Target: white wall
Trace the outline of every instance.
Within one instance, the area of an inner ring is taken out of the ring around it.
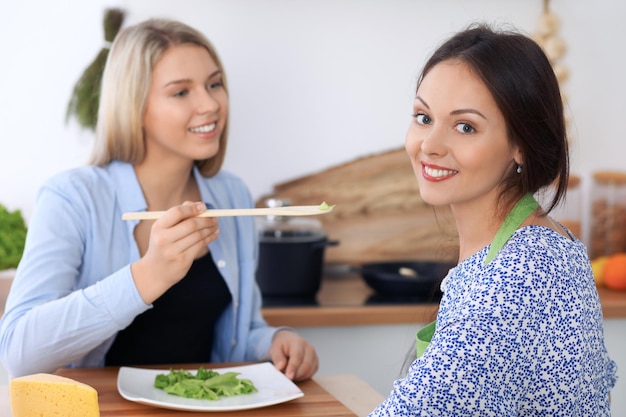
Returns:
[[[231,135],[226,166],[245,178],[256,198],[272,190],[273,184],[319,171],[354,158],[401,146],[408,123],[415,78],[429,51],[450,33],[477,19],[513,25],[529,32],[535,31],[543,1],[491,0],[185,0],[145,0],[48,2],[44,0],[13,1],[2,7],[3,23],[0,27],[0,37],[4,40],[0,69],[0,202],[13,209],[20,208],[29,217],[38,186],[53,173],[85,163],[91,144],[91,133],[64,123],[64,112],[73,85],[102,44],[102,17],[105,6],[118,5],[128,10],[127,24],[155,16],[175,17],[202,29],[215,44],[224,61],[231,88]],[[572,74],[565,86],[574,116],[573,169],[584,176],[596,169],[625,169],[626,142],[620,140],[622,116],[626,103],[626,87],[623,75],[626,57],[616,49],[626,33],[622,18],[626,13],[626,3],[619,0],[598,0],[591,5],[583,0],[553,0],[550,7],[562,20],[561,34],[569,49],[564,61]]]
[[[402,146],[409,119],[415,76],[430,51],[449,34],[475,20],[512,24],[525,31],[534,31],[542,9],[543,0],[183,0],[105,0],[54,2],[43,0],[13,0],[2,5],[0,79],[0,201],[11,209],[21,208],[28,220],[38,186],[51,174],[85,163],[91,144],[92,135],[64,122],[65,110],[73,84],[103,44],[102,17],[105,6],[120,5],[128,11],[127,24],[155,16],[175,17],[202,29],[215,44],[225,64],[231,91],[231,133],[226,167],[243,176],[256,198],[271,191],[273,184],[318,171],[360,156]],[[625,58],[622,42],[626,37],[626,3],[621,0],[552,0],[551,7],[562,20],[561,34],[569,48],[564,61],[571,71],[571,78],[565,85],[574,121],[573,170],[586,180],[591,171],[603,169],[626,170],[623,114],[626,109]],[[615,351],[626,344],[626,337],[613,326],[610,350]],[[589,189],[589,182],[583,182],[583,190]]]

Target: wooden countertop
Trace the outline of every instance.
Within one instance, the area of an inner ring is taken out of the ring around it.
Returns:
[[[437,303],[385,304],[381,303],[369,304],[368,301],[376,295],[357,274],[332,275],[323,278],[321,287],[317,295],[317,304],[300,306],[268,307],[263,308],[263,314],[269,324],[297,327],[372,325],[426,323],[436,319],[438,307]],[[626,318],[626,292],[615,291],[600,287],[598,290],[602,305],[604,319]],[[10,278],[0,278],[0,316],[4,310],[5,301],[12,281]]]
[[[358,275],[349,274],[343,276],[327,277],[323,280],[317,296],[317,305],[293,306],[275,306],[263,308],[263,315],[269,324],[296,327],[333,326],[398,324],[431,322],[436,318],[438,303],[400,304],[386,304],[378,302],[370,303],[375,294]]]
[[[317,295],[317,305],[276,307],[263,307],[263,315],[269,324],[296,327],[371,325],[427,323],[435,319],[438,309],[438,304],[434,303],[390,304],[377,303],[368,305],[368,300],[375,294],[357,274],[346,274],[342,276],[325,277],[322,281],[321,287]],[[615,291],[600,287],[598,291],[602,305],[604,319],[621,318],[626,318],[626,292]]]

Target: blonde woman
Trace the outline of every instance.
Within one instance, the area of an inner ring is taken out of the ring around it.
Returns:
[[[208,208],[244,208],[254,206],[248,189],[238,177],[221,169],[226,149],[228,126],[228,92],[223,67],[212,45],[200,32],[180,22],[153,19],[122,30],[113,43],[103,76],[96,140],[91,164],[54,176],[40,190],[29,226],[26,247],[14,281],[0,326],[0,357],[12,376],[51,371],[64,366],[80,367],[205,362],[230,362],[270,360],[293,381],[310,378],[318,369],[318,357],[313,347],[290,329],[269,327],[261,316],[261,298],[255,279],[258,241],[252,217],[201,218],[196,216]],[[122,221],[124,211],[162,210],[167,212],[156,221]]]

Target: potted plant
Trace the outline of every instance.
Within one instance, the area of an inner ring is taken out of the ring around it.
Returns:
[[[20,210],[9,211],[4,205],[0,204],[0,271],[9,270],[16,268],[21,258],[23,253],[27,229],[24,219]]]
[[[98,53],[95,59],[86,69],[75,85],[66,111],[66,122],[72,117],[84,128],[95,131],[100,93],[100,86],[102,74],[109,52],[110,46],[122,26],[124,19],[124,11],[120,9],[114,8],[112,9],[106,9],[103,23],[104,27],[105,43]]]

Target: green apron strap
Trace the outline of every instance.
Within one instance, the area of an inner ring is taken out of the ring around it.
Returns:
[[[421,357],[424,352],[425,352],[431,341],[436,329],[436,321],[433,321],[425,326],[417,332],[416,337],[416,348],[417,358]]]
[[[515,205],[505,219],[496,234],[483,263],[483,266],[487,265],[493,259],[528,216],[538,207],[538,203],[530,193],[523,196]],[[417,358],[421,357],[428,347],[436,329],[436,320],[425,326],[416,333],[416,350]]]
[[[486,256],[483,263],[483,266],[487,265],[493,259],[528,216],[538,207],[538,203],[531,194],[526,194],[518,201],[507,216],[497,232]]]

